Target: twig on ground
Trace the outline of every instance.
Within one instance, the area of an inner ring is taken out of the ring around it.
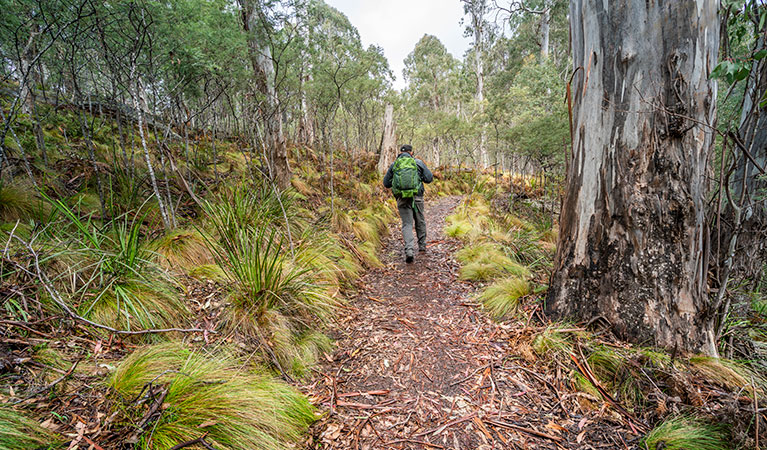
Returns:
[[[213,446],[205,441],[205,437],[210,433],[206,432],[199,438],[182,443],[178,444],[168,450],[177,450],[188,447],[196,445],[201,445],[209,450],[218,450]]]
[[[517,431],[529,434],[535,436],[544,438],[552,440],[556,442],[561,442],[562,438],[538,431],[533,429],[520,426],[497,420],[489,419],[483,419],[484,422],[488,424]]]
[[[397,439],[399,440],[389,441],[384,444],[388,446],[399,443],[410,443],[422,445],[430,447],[444,449],[445,447],[437,444],[433,444],[428,442],[410,439]]]
[[[42,387],[35,390],[24,397],[14,401],[10,404],[17,404],[27,400],[49,390],[55,386],[59,383],[68,378],[73,373],[80,361],[81,360],[77,360],[63,375],[52,382]]]

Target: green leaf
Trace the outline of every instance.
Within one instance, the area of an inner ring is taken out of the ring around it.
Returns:
[[[735,80],[739,81],[743,80],[747,78],[750,72],[750,68],[746,65],[741,66],[743,67],[738,68],[734,75]]]
[[[762,49],[755,53],[753,58],[755,59],[753,60],[760,60],[767,56],[767,49]],[[767,14],[766,14],[762,16],[762,19],[763,21],[766,16],[767,18]]]

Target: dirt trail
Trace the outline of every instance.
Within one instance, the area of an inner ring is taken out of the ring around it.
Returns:
[[[316,424],[309,449],[469,449],[522,448],[545,449],[568,448],[631,448],[623,440],[620,424],[608,424],[610,417],[580,416],[576,395],[559,394],[568,391],[558,381],[564,378],[561,373],[544,375],[508,350],[515,329],[493,322],[473,301],[474,285],[457,280],[458,265],[452,258],[452,253],[460,247],[459,243],[444,237],[445,216],[461,201],[457,196],[427,202],[428,252],[417,254],[415,264],[405,264],[401,233],[397,228],[385,239],[382,259],[386,268],[371,271],[360,280],[362,288],[343,313],[333,334],[339,349],[318,370],[314,382],[305,389],[327,416]]]

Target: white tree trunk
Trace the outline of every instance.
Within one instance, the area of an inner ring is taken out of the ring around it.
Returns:
[[[379,160],[377,166],[378,173],[385,174],[391,164],[397,156],[396,139],[396,127],[393,120],[393,105],[389,104],[386,104],[384,118],[384,128],[379,153]]]
[[[484,112],[485,108],[484,101],[484,70],[482,57],[484,51],[483,47],[484,31],[485,22],[484,17],[486,10],[486,0],[472,0],[469,4],[469,11],[471,15],[473,31],[474,31],[474,58],[477,81],[476,100],[481,121],[480,130],[480,139],[478,151],[478,162],[481,168],[486,168],[489,163],[486,140],[486,131],[484,121]]]
[[[153,191],[157,201],[159,210],[166,230],[172,229],[171,223],[161,194],[159,188],[150,155],[144,130],[144,114],[143,112],[146,108],[146,101],[143,97],[143,87],[140,77],[136,84],[135,94],[131,95],[137,115],[139,132],[145,161],[148,171]],[[131,79],[135,71],[131,70]]]
[[[544,61],[548,59],[549,53],[549,39],[550,31],[551,9],[550,2],[546,1],[544,5],[544,9],[541,18],[540,32],[541,34],[541,48],[540,52],[541,60]]]
[[[706,289],[707,263],[707,227],[705,222],[706,162],[712,147],[716,108],[716,84],[708,76],[716,64],[719,39],[718,2],[686,0],[667,2],[596,2],[589,0],[571,0],[570,9],[573,63],[577,72],[573,81],[573,159],[570,164],[560,223],[559,242],[546,310],[555,317],[573,317],[587,321],[599,318],[607,322],[622,339],[717,355],[713,332],[706,319],[710,312]]]

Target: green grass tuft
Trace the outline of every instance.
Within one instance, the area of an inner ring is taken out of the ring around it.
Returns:
[[[222,283],[227,280],[226,274],[218,264],[205,264],[189,269],[188,275],[191,277],[201,281],[208,280],[212,280],[216,282]]]
[[[172,271],[189,270],[195,267],[213,263],[213,259],[212,255],[206,244],[204,237],[198,231],[188,230],[176,230],[154,241],[150,247],[157,255],[157,262],[164,268]]]
[[[486,288],[479,297],[484,306],[495,319],[501,319],[515,313],[519,304],[519,299],[530,293],[530,287],[527,280],[511,277],[499,281]]]
[[[473,226],[467,221],[456,220],[451,223],[446,227],[444,231],[447,236],[455,238],[462,238],[468,236],[473,230]]]
[[[356,237],[364,243],[372,243],[376,248],[380,246],[381,240],[379,230],[375,223],[365,220],[358,220],[353,223],[353,230]]]
[[[121,329],[129,330],[170,327],[180,324],[180,320],[189,315],[188,309],[173,287],[166,282],[155,279],[150,282],[138,280],[113,283],[96,295],[93,300],[82,304],[80,310],[84,316],[98,323],[106,324]]]
[[[36,422],[28,418],[16,410],[6,407],[0,407],[0,448],[4,450],[24,450],[47,449],[60,448],[62,443],[61,439],[57,437],[49,431],[44,429]]]
[[[528,278],[531,274],[527,268],[513,261],[503,253],[501,249],[498,245],[491,243],[482,243],[468,246],[456,253],[456,259],[463,264],[460,273],[461,278],[465,280],[482,281],[486,281],[498,278],[506,274],[512,275],[517,278]]]
[[[168,392],[164,402],[167,406],[154,426],[142,434],[137,445],[139,449],[165,449],[200,436],[204,432],[208,432],[207,441],[220,450],[281,450],[293,448],[314,420],[314,409],[305,397],[293,388],[278,380],[243,366],[229,353],[221,351],[211,354],[193,351],[178,342],[146,347],[135,352],[122,362],[109,380],[109,385],[118,395],[125,406],[140,393],[147,383],[167,386]],[[135,411],[138,419],[143,411]]]
[[[642,446],[653,450],[662,448],[668,450],[728,450],[732,447],[725,437],[720,427],[713,426],[702,420],[686,416],[679,416],[667,419],[647,434],[642,440]]]
[[[34,187],[21,184],[0,184],[0,221],[14,222],[18,220],[24,221],[31,220],[40,220],[46,216],[47,206],[36,196]]]
[[[540,356],[548,354],[568,354],[572,353],[573,346],[571,333],[559,331],[571,327],[567,324],[551,325],[535,336],[532,343],[533,350]]]

